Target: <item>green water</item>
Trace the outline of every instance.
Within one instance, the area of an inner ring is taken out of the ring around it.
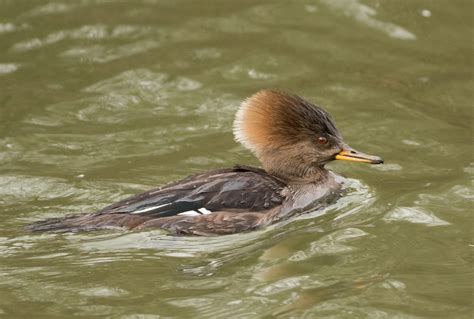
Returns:
[[[309,318],[471,318],[473,297],[472,212],[474,162],[472,143],[472,73],[473,5],[471,1],[377,1],[373,0],[241,1],[34,1],[0,0],[0,317],[11,318]],[[258,165],[252,155],[234,142],[231,130],[232,118],[241,100],[262,88],[275,88],[294,92],[329,109],[347,142],[362,151],[384,157],[386,165],[373,166],[344,162],[330,164],[332,169],[352,178],[352,191],[342,200],[322,211],[256,232],[222,237],[172,237],[159,230],[136,232],[104,232],[73,234],[31,234],[22,229],[28,222],[69,213],[91,212],[115,201],[198,171],[237,163]]]

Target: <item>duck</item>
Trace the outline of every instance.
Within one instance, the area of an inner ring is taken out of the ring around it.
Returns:
[[[69,215],[35,222],[27,226],[29,231],[71,232],[113,229],[138,230],[158,228],[166,230],[170,235],[196,235],[201,236],[224,235],[252,231],[304,213],[325,207],[343,196],[343,185],[347,180],[342,176],[326,168],[326,164],[335,160],[374,164],[383,164],[382,157],[365,154],[350,147],[343,139],[329,113],[323,108],[311,103],[297,95],[264,88],[242,102],[236,114],[233,126],[234,139],[252,152],[261,163],[261,167],[242,165],[205,171],[125,199],[104,208],[94,213]]]

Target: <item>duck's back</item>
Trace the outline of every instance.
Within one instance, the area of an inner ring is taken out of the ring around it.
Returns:
[[[228,169],[206,171],[126,199],[111,205],[93,214],[69,216],[41,221],[31,225],[27,228],[34,231],[72,231],[89,230],[122,227],[131,229],[136,228],[158,227],[167,229],[177,234],[191,234],[232,233],[250,229],[254,227],[259,216],[282,204],[284,199],[281,194],[285,184],[259,168],[244,166],[236,166]]]

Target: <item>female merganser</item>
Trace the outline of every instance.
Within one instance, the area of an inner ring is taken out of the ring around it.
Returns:
[[[40,221],[26,227],[33,231],[75,231],[117,228],[135,229],[156,228],[165,229],[176,235],[222,235],[252,230],[290,217],[308,210],[321,207],[341,196],[341,188],[344,178],[324,168],[325,164],[335,159],[375,164],[383,163],[382,158],[361,153],[345,144],[332,119],[325,110],[306,101],[298,96],[272,90],[262,90],[243,102],[235,117],[233,132],[236,140],[252,151],[262,164],[263,168],[238,165],[232,168],[206,171],[126,199],[111,205],[93,214],[68,216]]]

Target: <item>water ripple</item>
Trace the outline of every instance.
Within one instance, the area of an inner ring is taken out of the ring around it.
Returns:
[[[322,3],[335,10],[340,11],[344,14],[370,27],[383,32],[393,38],[404,40],[415,40],[416,36],[415,34],[402,27],[392,23],[378,20],[374,17],[378,12],[374,9],[366,5],[362,4],[357,0],[320,0]]]
[[[437,217],[431,212],[429,212],[426,208],[418,207],[397,207],[386,215],[383,219],[389,222],[398,221],[406,221],[418,224],[424,224],[428,226],[441,226],[450,225],[450,223],[443,220]]]

